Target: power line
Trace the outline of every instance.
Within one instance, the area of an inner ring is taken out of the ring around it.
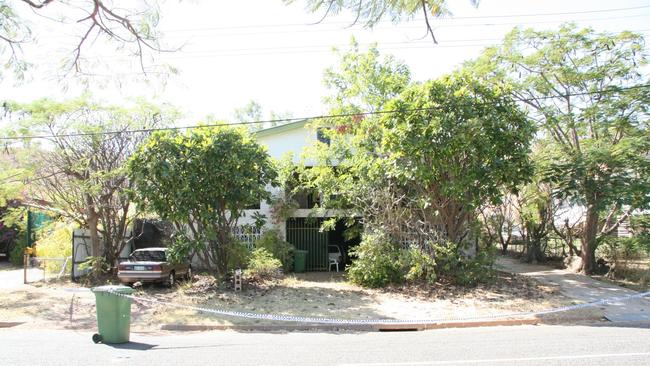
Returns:
[[[393,110],[385,110],[348,113],[302,117],[275,119],[249,121],[224,124],[211,124],[171,127],[148,128],[128,130],[79,133],[43,135],[30,135],[6,137],[0,137],[0,140],[11,140],[44,139],[77,137],[110,135],[115,135],[131,133],[141,133],[161,131],[172,131],[230,126],[252,125],[270,123],[278,123],[283,122],[287,123],[308,120],[343,118],[362,116],[392,114],[400,112],[409,112],[430,111],[442,109],[439,107],[429,107],[425,108],[420,108]],[[520,99],[517,101],[531,101],[539,99],[553,99],[563,97],[569,97],[599,94],[607,94],[650,87],[650,84],[643,84],[629,87],[613,88],[609,90],[596,91],[592,92],[572,93],[560,96],[553,96],[541,97],[534,99]]]
[[[258,55],[269,55],[327,53],[331,52],[333,47],[337,48],[341,48],[349,46],[349,44],[337,44],[333,45],[307,45],[249,48],[229,48],[199,51],[188,51],[161,57],[166,60],[237,56]],[[432,47],[430,40],[422,41],[409,41],[375,42],[359,43],[360,46],[368,46],[376,44],[380,49],[387,50],[414,49],[422,49],[435,50],[439,48],[456,48],[485,47],[494,45],[494,43],[503,41],[503,38],[477,38],[475,39],[460,39],[440,40],[438,44]],[[105,59],[113,59],[123,61],[127,61],[132,59],[126,57],[105,55],[107,56],[94,56],[92,59],[100,60]],[[650,35],[650,29],[644,29],[631,31],[645,36]],[[466,44],[470,42],[479,42],[481,43]]]
[[[449,21],[471,19],[483,19],[506,18],[533,17],[568,15],[588,14],[617,12],[650,8],[650,5],[642,6],[622,8],[603,9],[583,11],[540,13],[514,14],[505,15],[471,16],[457,17],[453,16],[448,18],[442,17],[436,18],[433,20]],[[159,31],[166,33],[183,32],[206,31],[232,30],[243,29],[270,28],[295,27],[313,26],[313,24],[301,23],[290,23],[288,24],[273,24],[251,25],[230,26],[220,27],[192,28],[188,28],[161,30]],[[340,21],[335,22],[328,22],[318,23],[318,25],[349,25],[351,22]],[[382,21],[379,23],[388,23],[393,21]],[[418,18],[413,21],[418,21]]]

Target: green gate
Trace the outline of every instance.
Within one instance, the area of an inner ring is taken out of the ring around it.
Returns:
[[[287,241],[293,245],[296,249],[308,251],[306,259],[306,270],[311,271],[326,270],[328,263],[328,232],[321,232],[320,229],[322,219],[289,218],[286,224],[286,233]]]

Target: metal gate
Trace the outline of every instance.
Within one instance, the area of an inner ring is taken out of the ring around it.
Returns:
[[[286,223],[286,231],[287,241],[293,245],[296,249],[308,251],[306,259],[306,270],[311,271],[326,270],[328,263],[328,231],[321,232],[320,227],[323,219],[299,218],[290,218]]]

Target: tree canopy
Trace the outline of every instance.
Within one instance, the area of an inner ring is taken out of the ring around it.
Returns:
[[[611,233],[633,210],[648,208],[650,203],[650,137],[648,126],[648,112],[650,97],[650,82],[641,70],[648,64],[642,36],[630,32],[612,33],[598,33],[591,29],[578,29],[573,25],[565,25],[556,31],[514,30],[506,36],[502,46],[487,49],[481,58],[472,64],[474,72],[481,75],[495,85],[507,84],[511,95],[526,107],[529,117],[536,122],[543,133],[544,149],[539,156],[539,168],[544,180],[553,184],[554,195],[586,209],[582,254],[584,271],[591,273],[595,265],[595,250],[601,238]]]
[[[320,22],[331,15],[335,15],[343,11],[348,11],[355,15],[355,19],[351,25],[355,25],[359,22],[363,23],[366,27],[372,28],[380,21],[387,18],[393,22],[397,22],[406,19],[410,19],[418,15],[423,15],[427,34],[431,36],[434,43],[437,43],[429,17],[439,17],[451,14],[447,6],[447,0],[390,0],[368,1],[346,0],[306,0],[306,7],[309,12],[319,12],[323,14]],[[471,5],[478,6],[479,0],[470,0]],[[283,0],[289,4],[296,2],[296,0]]]
[[[85,74],[90,72],[89,68],[97,62],[85,58],[83,54],[99,40],[104,45],[112,46],[117,51],[125,51],[139,58],[142,72],[152,71],[145,64],[144,57],[148,51],[163,51],[164,47],[160,45],[161,34],[157,29],[159,18],[158,8],[155,2],[147,1],[129,1],[129,6],[119,6],[111,1],[99,0],[84,0],[80,1],[62,0],[0,0],[0,56],[5,67],[12,70],[19,80],[31,64],[22,52],[22,46],[33,43],[43,36],[37,31],[39,23],[59,24],[60,29],[69,29],[79,40],[66,50],[67,54],[63,59],[63,71],[78,74]],[[37,15],[36,22],[25,14],[33,13]]]
[[[174,131],[155,132],[138,150],[129,162],[129,176],[134,185],[134,198],[141,208],[157,213],[162,219],[172,221],[180,234],[189,229],[190,235],[183,238],[185,247],[194,251],[205,265],[223,275],[228,268],[228,260],[235,243],[231,233],[246,207],[271,197],[266,187],[275,183],[276,173],[267,152],[244,130],[224,126],[194,129],[185,133]]]
[[[14,187],[13,192],[23,205],[34,207],[53,212],[77,223],[89,230],[94,255],[105,257],[112,265],[124,247],[130,234],[129,227],[134,216],[130,199],[126,193],[132,183],[126,178],[125,163],[147,133],[131,131],[157,127],[170,122],[177,115],[173,109],[140,102],[136,106],[129,108],[101,105],[85,97],[65,102],[44,99],[25,104],[9,102],[5,105],[12,123],[3,132],[3,136],[42,136],[38,138],[20,138],[7,147],[7,156],[14,156],[18,167],[17,176],[1,182],[3,187],[19,184],[20,188]]]

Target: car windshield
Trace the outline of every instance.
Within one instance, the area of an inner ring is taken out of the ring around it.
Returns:
[[[165,251],[156,250],[158,251],[137,251],[132,253],[131,259],[135,261],[151,261],[162,262],[166,261]]]

